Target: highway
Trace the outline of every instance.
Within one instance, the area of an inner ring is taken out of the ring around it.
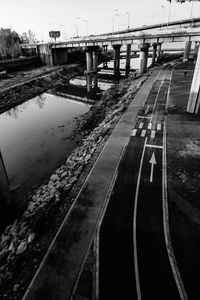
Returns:
[[[184,298],[184,292],[181,287],[181,281],[178,270],[174,270],[173,260],[169,256],[169,250],[166,245],[167,241],[164,198],[166,186],[165,185],[165,156],[166,152],[165,113],[166,104],[170,82],[173,70],[173,65],[166,65],[158,74],[151,89],[143,108],[138,114],[136,122],[120,163],[113,188],[106,211],[102,220],[99,232],[99,263],[98,291],[100,300],[105,299],[179,299]]]

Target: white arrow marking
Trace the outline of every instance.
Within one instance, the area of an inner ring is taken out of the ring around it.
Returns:
[[[156,162],[154,151],[152,155],[152,156],[149,162],[151,165],[150,181],[151,182],[153,182],[153,177],[154,165],[158,164]]]

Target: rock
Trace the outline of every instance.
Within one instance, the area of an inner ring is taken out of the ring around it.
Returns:
[[[25,240],[21,242],[17,249],[16,254],[17,255],[21,254],[25,252],[27,248],[27,240],[26,242]]]
[[[16,292],[20,285],[19,284],[15,284],[13,287],[13,291]]]
[[[32,242],[35,237],[35,233],[30,233],[28,237],[28,243]]]

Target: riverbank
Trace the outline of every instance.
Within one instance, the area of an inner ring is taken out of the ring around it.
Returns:
[[[79,74],[83,71],[82,67],[81,67],[76,64],[72,64],[58,67],[54,67],[50,68],[46,67],[32,69],[28,71],[20,72],[16,72],[8,75],[8,78],[2,79],[0,81],[0,114],[30,99],[39,95],[53,87],[64,83],[75,76]]]
[[[52,174],[50,178],[29,196],[27,206],[21,217],[14,221],[14,223],[6,228],[1,238],[0,247],[0,275],[1,291],[0,296],[19,300],[38,266],[58,228],[77,195],[79,190],[113,129],[133,98],[143,82],[148,76],[150,72],[149,70],[142,78],[134,80],[132,76],[116,85],[109,90],[103,93],[101,101],[98,106],[94,106],[84,117],[78,120],[78,125],[75,134],[82,134],[82,140],[78,146],[66,159],[66,164],[61,166]]]

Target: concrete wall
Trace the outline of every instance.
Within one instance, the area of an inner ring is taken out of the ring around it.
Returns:
[[[40,44],[42,45],[38,45],[37,48],[38,55],[39,61],[41,65],[45,65],[52,66],[53,64],[51,48],[49,45],[50,44]]]
[[[68,60],[67,48],[54,48],[52,49],[53,65],[60,65],[65,64],[69,61]]]
[[[27,57],[23,58],[13,59],[8,60],[0,61],[0,70],[3,69],[9,72],[10,71],[17,69],[21,69],[25,67],[37,65],[38,63],[38,59],[35,55],[34,57]]]

